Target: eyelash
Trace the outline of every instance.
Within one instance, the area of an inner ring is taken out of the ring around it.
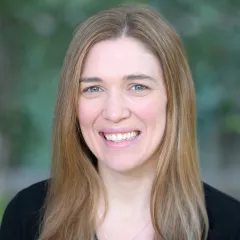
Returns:
[[[130,89],[133,87],[140,86],[141,88],[145,88],[140,90],[134,90],[137,91],[142,91],[147,90],[150,88],[146,86],[141,84],[133,84]],[[92,90],[90,89],[95,88],[102,89],[98,86],[90,86],[92,87],[88,87],[83,90],[83,92],[90,92],[91,93],[96,91],[90,91],[88,90]],[[97,92],[101,92],[99,91],[97,91]]]
[[[93,88],[97,88],[100,89],[100,87],[98,86],[90,86],[92,87],[88,87],[83,90],[83,92],[88,92],[92,93],[92,91],[88,91]]]
[[[130,87],[132,88],[133,87],[140,86],[142,89],[142,87],[145,89],[137,90],[135,91],[142,91],[147,90],[150,88],[146,86],[141,84],[135,84]]]

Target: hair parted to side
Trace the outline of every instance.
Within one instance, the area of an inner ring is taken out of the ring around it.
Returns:
[[[77,105],[79,97],[79,81],[86,56],[95,43],[108,39],[116,39],[120,37],[132,37],[142,42],[151,52],[157,56],[162,67],[167,95],[167,120],[166,127],[162,142],[158,150],[158,166],[156,172],[156,177],[153,183],[151,198],[151,214],[157,240],[199,240],[207,238],[208,222],[201,179],[200,178],[198,162],[196,133],[195,93],[191,75],[180,39],[176,33],[156,11],[146,6],[140,5],[121,6],[102,11],[91,17],[81,24],[74,34],[73,39],[67,52],[62,70],[57,102],[55,110],[53,138],[52,177],[49,183],[47,198],[45,204],[45,212],[41,227],[40,240],[93,240],[96,227],[97,207],[101,191],[105,191],[97,170],[96,159],[86,145],[81,134],[77,118]]]

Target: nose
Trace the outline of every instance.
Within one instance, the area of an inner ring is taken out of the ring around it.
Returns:
[[[109,93],[106,97],[104,104],[103,112],[102,113],[104,118],[109,121],[116,123],[121,121],[121,120],[129,118],[130,114],[130,111],[126,103],[126,99],[125,101],[124,96],[121,92],[117,92],[116,91]]]

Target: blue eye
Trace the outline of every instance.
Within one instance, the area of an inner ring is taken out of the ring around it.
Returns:
[[[85,89],[84,88],[84,92],[90,92],[88,93],[96,92],[100,92],[101,90],[101,88],[97,86],[91,86],[93,87],[89,87]]]
[[[143,85],[135,84],[137,85],[133,85],[132,88],[134,91],[141,91],[146,90],[149,88]]]

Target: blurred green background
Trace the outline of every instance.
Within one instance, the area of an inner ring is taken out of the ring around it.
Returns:
[[[48,177],[51,154],[51,125],[60,70],[66,50],[71,40],[73,30],[79,23],[90,15],[100,10],[131,1],[111,0],[38,0],[32,1],[0,0],[0,24],[1,28],[0,43],[0,183],[0,219],[8,201],[21,189],[35,182]],[[156,8],[175,28],[182,37],[196,84],[198,117],[198,135],[200,151],[200,163],[203,180],[240,200],[240,66],[240,0],[160,0],[150,1],[136,1],[137,2],[149,4]]]

